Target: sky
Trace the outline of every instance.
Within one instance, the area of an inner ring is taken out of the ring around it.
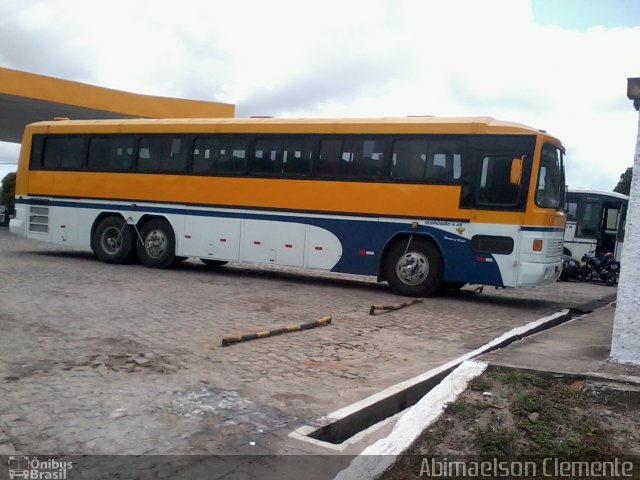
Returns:
[[[84,0],[1,0],[0,5],[0,66],[143,94],[235,103],[237,116],[264,115],[283,117],[376,117],[418,115],[455,116],[489,116],[542,128],[562,140],[566,148],[567,183],[572,187],[611,191],[626,168],[632,165],[638,130],[638,114],[626,96],[627,77],[640,77],[640,0],[233,0],[116,0],[97,2]],[[0,177],[12,169],[20,146],[0,142]]]

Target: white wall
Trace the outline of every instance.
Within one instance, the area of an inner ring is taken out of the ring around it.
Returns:
[[[622,253],[620,278],[619,282],[611,351],[611,359],[616,362],[640,365],[640,178],[640,114],[639,114],[638,131],[633,168],[633,172],[626,226],[625,240]]]

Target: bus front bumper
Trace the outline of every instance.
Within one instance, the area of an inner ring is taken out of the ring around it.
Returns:
[[[16,234],[22,236],[26,236],[26,232],[25,223],[22,219],[15,218],[11,218],[9,224],[9,229],[11,233]]]
[[[562,272],[562,263],[561,261],[551,264],[547,263],[537,263],[521,262],[518,277],[518,286],[534,285],[542,283],[550,283],[556,281],[560,276]]]

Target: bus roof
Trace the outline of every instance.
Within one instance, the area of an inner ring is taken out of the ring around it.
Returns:
[[[628,200],[630,196],[621,193],[610,191],[604,191],[584,189],[570,189],[566,190],[568,194],[576,194],[595,195],[619,199],[624,200]]]
[[[260,117],[262,118],[204,118],[152,119],[92,120],[71,120],[65,119],[33,123],[28,126],[31,130],[43,130],[49,133],[92,133],[117,131],[123,133],[169,131],[179,133],[197,132],[202,133],[216,132],[225,133],[318,133],[412,134],[429,133],[454,134],[501,134],[544,135],[555,141],[554,143],[561,144],[558,139],[541,130],[517,123],[497,120],[490,117],[397,117],[375,118],[283,118]]]

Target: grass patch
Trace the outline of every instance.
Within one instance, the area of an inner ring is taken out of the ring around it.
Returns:
[[[508,429],[489,426],[485,428],[479,428],[476,435],[476,441],[480,449],[480,455],[484,457],[507,457],[515,454],[514,441],[516,437],[516,432]]]

